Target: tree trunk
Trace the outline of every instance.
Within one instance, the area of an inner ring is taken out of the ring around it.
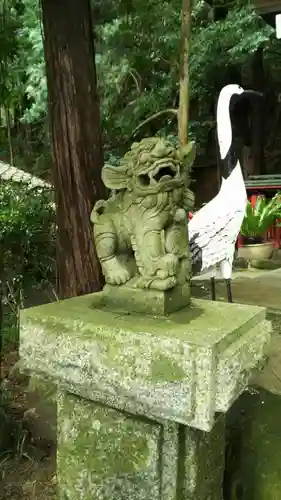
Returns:
[[[64,298],[84,294],[100,290],[103,282],[101,271],[94,246],[90,214],[96,200],[104,197],[105,191],[101,179],[101,168],[103,164],[103,157],[100,127],[100,117],[96,83],[95,54],[89,0],[42,0],[42,7],[44,34],[44,43],[48,90],[49,112],[53,159],[53,175],[56,197],[58,233],[58,255],[59,297]]]

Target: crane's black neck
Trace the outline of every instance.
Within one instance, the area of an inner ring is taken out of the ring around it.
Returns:
[[[222,174],[225,179],[229,176],[239,161],[242,163],[242,151],[240,138],[241,140],[243,137],[243,142],[246,143],[245,136],[250,137],[250,130],[248,122],[251,106],[249,107],[250,101],[254,106],[263,95],[262,93],[250,90],[246,90],[241,94],[233,94],[229,103],[229,118],[232,131],[232,140],[227,155],[222,161]],[[243,116],[243,120],[238,120],[239,116]],[[241,107],[237,109],[237,105]],[[240,113],[237,113],[240,109]]]
[[[240,95],[234,94],[231,98],[229,104],[229,109],[224,110],[228,113],[228,118],[230,122],[232,139],[230,144],[229,149],[225,158],[221,159],[222,165],[222,175],[226,180],[236,166],[239,159],[239,145],[237,140],[236,133],[234,110],[235,106],[240,99]]]
[[[229,177],[233,170],[236,166],[239,160],[239,158],[236,147],[234,147],[233,142],[232,140],[232,142],[228,152],[226,156],[222,161],[222,175],[225,179]]]

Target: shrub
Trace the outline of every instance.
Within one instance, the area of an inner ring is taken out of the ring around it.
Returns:
[[[0,184],[0,216],[1,272],[0,279],[6,302],[20,304],[20,297],[25,295],[26,291],[40,282],[52,282],[55,274],[55,228],[54,209],[52,203],[52,193],[48,190],[41,188],[32,188],[28,185],[8,182]]]

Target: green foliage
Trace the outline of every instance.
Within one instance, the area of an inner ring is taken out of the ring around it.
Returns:
[[[31,121],[38,118],[38,110],[43,101],[45,106],[47,97],[44,73],[43,45],[39,21],[39,13],[37,4],[37,0],[27,0],[23,2],[19,0],[3,0],[0,12],[0,65],[1,72],[0,91],[1,103],[10,107],[15,106],[21,107],[23,96],[27,97],[30,101],[29,117]],[[22,109],[24,118],[26,110]],[[32,112],[35,105],[36,111]]]
[[[249,200],[247,204],[246,214],[243,221],[240,232],[242,235],[249,238],[263,236],[268,229],[273,225],[276,219],[280,217],[281,213],[281,193],[279,192],[269,201],[266,200],[264,196],[260,196],[257,198],[256,205],[253,207]]]
[[[153,114],[168,108],[176,108],[178,104],[179,56],[180,0],[148,0],[148,2],[123,0],[113,1],[92,0],[93,15],[98,24],[95,29],[99,91],[101,100],[102,124],[106,153],[120,157],[133,139],[132,132],[140,123]],[[238,2],[230,10],[226,18],[215,22],[212,18],[212,9],[202,0],[197,0],[194,5],[190,65],[190,92],[192,107],[190,133],[197,141],[199,153],[205,149],[211,133],[214,129],[214,101],[220,89],[225,83],[229,72],[249,64],[252,54],[260,47],[270,47],[272,30],[256,15],[252,7]],[[13,46],[15,66],[9,61],[12,77],[22,86],[14,83],[14,94],[25,97],[25,104],[22,108],[21,119],[28,123],[42,123],[42,128],[46,126],[47,104],[47,95],[40,16],[37,0],[22,0],[23,9],[12,10],[11,4],[17,0],[5,0],[13,14],[2,33],[7,45],[6,55]],[[177,137],[177,122],[174,115],[165,114],[140,129],[135,139],[158,134]]]
[[[19,50],[20,50],[17,37],[17,32],[20,27],[20,23],[18,17],[16,7],[16,2],[12,0],[3,0],[0,6],[0,77],[0,100],[1,106],[10,106],[18,102],[18,95],[22,93],[23,87],[21,77],[21,73],[18,67],[19,59]]]
[[[0,159],[6,161],[13,161],[19,167],[30,171],[36,175],[45,175],[46,170],[50,171],[50,148],[46,117],[47,91],[44,72],[43,46],[39,21],[40,13],[38,9],[37,0],[3,0],[0,6]],[[47,181],[49,177],[47,173],[46,177]]]
[[[100,33],[101,40],[98,62],[100,93],[102,97],[102,112],[105,137],[105,142],[113,146],[132,140],[131,131],[149,116],[167,108],[176,108],[178,103],[179,55],[180,1],[149,1],[150,8],[138,1],[134,11],[102,26]],[[252,7],[236,4],[225,19],[215,22],[211,20],[205,2],[198,1],[194,8],[190,64],[190,95],[192,103],[191,132],[201,147],[205,147],[208,134],[214,127],[214,103],[216,96],[226,80],[227,72],[232,69],[241,69],[242,65],[249,63],[252,55],[256,49],[268,43],[273,30],[256,15]],[[142,135],[154,135],[159,132],[164,135],[177,133],[177,124],[174,116],[164,115],[140,130]]]
[[[24,122],[30,123],[43,120],[45,122],[47,111],[47,87],[45,73],[45,68],[42,33],[41,15],[38,2],[33,0],[24,0],[24,4],[25,8],[21,17],[22,29],[18,35],[21,48],[22,63],[26,69],[25,76],[26,80],[25,85],[25,91],[29,104],[25,109],[22,118]]]
[[[6,291],[6,302],[18,302],[21,292],[29,289],[40,281],[48,282],[53,280],[55,268],[55,233],[54,212],[51,193],[41,188],[32,189],[28,186],[14,183],[1,183],[0,188],[0,228],[3,269],[0,277]]]

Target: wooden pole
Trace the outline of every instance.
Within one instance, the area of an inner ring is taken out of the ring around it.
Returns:
[[[190,44],[192,13],[192,0],[182,0],[181,18],[180,41],[180,78],[179,101],[179,105],[178,109],[166,109],[155,114],[149,117],[139,124],[133,131],[132,136],[133,136],[145,125],[151,121],[165,114],[170,114],[177,115],[178,121],[178,136],[181,149],[188,143],[189,106],[189,62]]]
[[[178,136],[181,147],[185,146],[188,142],[189,107],[189,60],[190,46],[191,24],[192,0],[182,0],[181,22],[180,41],[180,90],[179,99],[178,122]]]

